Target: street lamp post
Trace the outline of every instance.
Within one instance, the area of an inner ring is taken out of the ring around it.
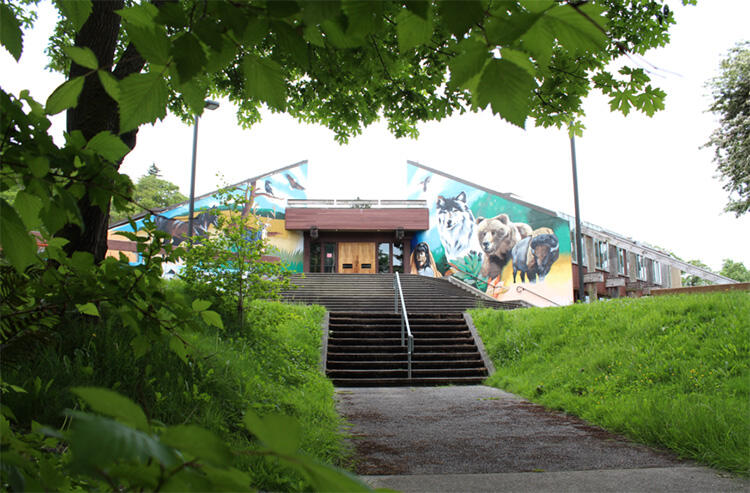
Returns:
[[[198,128],[199,115],[196,115],[195,120],[193,136],[192,162],[191,173],[191,179],[189,203],[188,226],[188,237],[192,237],[194,231],[193,224],[195,189],[196,161]],[[219,107],[219,103],[211,100],[206,100],[204,107],[209,110],[214,110]]]
[[[576,156],[574,135],[570,135],[570,139],[572,166],[574,196],[575,218],[575,238],[577,257],[579,302],[585,300],[583,259],[580,216],[579,205]]]

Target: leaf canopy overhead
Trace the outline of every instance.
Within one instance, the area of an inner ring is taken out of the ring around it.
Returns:
[[[119,96],[121,132],[164,117],[165,100],[170,110],[187,119],[201,112],[205,97],[227,97],[237,105],[239,122],[247,127],[260,120],[260,105],[289,113],[302,121],[322,123],[332,129],[342,143],[382,116],[396,136],[416,136],[416,122],[441,119],[455,112],[474,111],[486,108],[522,128],[530,116],[541,126],[564,126],[582,116],[582,100],[594,85],[611,97],[613,110],[627,112],[635,108],[651,114],[663,106],[664,93],[647,85],[648,77],[641,69],[631,69],[639,75],[608,73],[604,66],[624,52],[640,53],[668,42],[667,27],[674,22],[672,14],[661,0],[637,2],[610,0],[567,2],[540,0],[383,1],[379,0],[207,2],[185,1],[126,2],[116,12],[120,26],[115,60],[122,61],[129,45],[145,60],[145,74],[120,81]],[[50,45],[51,67],[68,70],[73,46],[92,10],[89,0],[57,3],[63,16]],[[80,63],[84,56],[78,52],[73,62]],[[88,56],[85,66],[95,69]]]

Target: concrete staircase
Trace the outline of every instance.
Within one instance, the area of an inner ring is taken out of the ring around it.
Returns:
[[[407,362],[407,352],[400,339],[401,316],[393,313],[337,312],[330,313],[326,368],[326,373],[337,387],[365,387],[479,384],[489,375],[465,319],[460,313],[448,314],[410,314],[409,320],[414,339],[414,352],[412,356],[412,378],[408,379]]]
[[[343,311],[356,312],[394,312],[394,295],[393,284],[394,274],[346,274],[307,273],[293,275],[290,282],[297,287],[281,293],[284,301],[323,305],[331,312]],[[486,307],[500,309],[511,309],[523,306],[517,303],[497,301],[468,292],[445,279],[438,279],[402,273],[400,277],[408,313],[455,313],[478,307]]]
[[[292,276],[292,283],[297,287],[283,293],[284,301],[324,305],[329,312],[329,328],[326,350],[326,373],[336,386],[344,387],[387,386],[411,386],[480,384],[489,374],[473,336],[462,314],[467,309],[478,307],[505,309],[517,308],[520,304],[499,302],[463,289],[446,280],[406,274],[400,277],[411,328],[414,338],[414,352],[412,356],[412,379],[408,378],[406,347],[401,345],[401,316],[395,313],[393,280],[395,274],[332,274],[307,273]]]

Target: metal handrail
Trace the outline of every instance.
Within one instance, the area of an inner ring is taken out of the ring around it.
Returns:
[[[408,372],[408,378],[412,379],[412,356],[414,345],[412,332],[411,332],[400,280],[399,273],[396,271],[394,278],[394,309],[395,313],[399,314],[399,305],[398,301],[400,296],[401,314],[401,345],[405,346],[405,335],[406,333]]]

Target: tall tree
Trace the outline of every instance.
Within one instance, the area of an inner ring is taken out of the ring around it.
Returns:
[[[110,202],[129,198],[128,182],[117,173],[123,156],[135,146],[138,126],[164,118],[168,109],[188,120],[202,113],[205,96],[226,97],[237,104],[239,121],[245,126],[260,120],[260,105],[330,127],[342,142],[382,116],[396,136],[415,136],[418,121],[438,120],[454,112],[477,111],[489,106],[495,114],[522,128],[531,116],[539,126],[569,126],[575,132],[581,132],[582,99],[595,87],[610,96],[612,109],[628,113],[633,107],[650,115],[663,107],[664,92],[651,86],[648,75],[640,68],[623,67],[614,75],[605,66],[620,54],[639,53],[666,44],[673,16],[663,0],[529,1],[464,0],[320,1],[316,0],[235,2],[191,0],[157,0],[136,4],[122,0],[56,0],[62,19],[51,42],[52,66],[64,71],[69,79],[52,93],[43,109],[48,115],[67,110],[68,143],[52,161],[47,143],[18,152],[18,161],[3,160],[15,174],[15,181],[39,181],[45,184],[26,189],[44,203],[53,197],[67,213],[63,221],[57,208],[45,213],[49,231],[65,238],[67,252],[88,251],[99,261],[104,257]],[[0,41],[17,59],[23,50],[18,7],[0,0],[3,31]],[[3,92],[5,107],[12,108],[16,120],[27,118],[42,126],[49,125],[40,108],[22,117],[21,101]],[[0,142],[21,143],[25,130],[9,121],[0,128]]]
[[[750,40],[739,44],[730,50],[729,54],[720,64],[720,75],[709,82],[709,86],[712,90],[713,102],[709,109],[720,117],[720,125],[714,132],[706,145],[715,147],[714,159],[720,177],[725,182],[724,188],[729,194],[729,201],[725,210],[734,213],[738,217],[750,211]]]
[[[698,276],[685,273],[682,273],[682,286],[700,286],[712,284],[711,282],[704,279]],[[708,265],[699,260],[691,260],[686,263],[711,271]]]
[[[110,224],[146,210],[154,210],[159,209],[185,201],[187,197],[179,192],[179,187],[173,183],[159,177],[160,172],[156,165],[152,164],[149,168],[146,174],[140,177],[134,188],[133,202],[126,204],[123,209],[115,208],[110,215]]]
[[[750,282],[750,270],[748,270],[742,262],[736,262],[730,259],[724,259],[722,267],[719,273],[724,276],[735,280],[739,282]]]

